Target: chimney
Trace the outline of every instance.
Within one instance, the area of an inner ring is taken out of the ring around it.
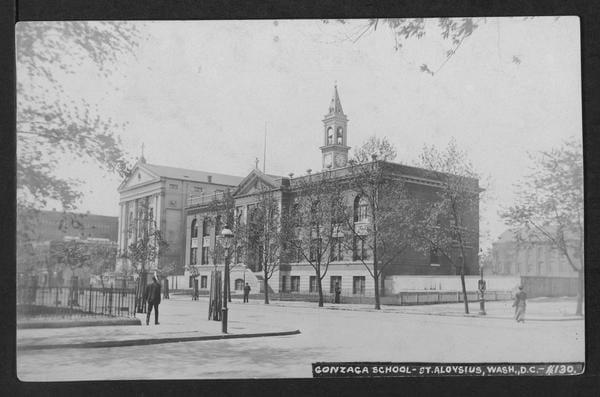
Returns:
[[[212,175],[208,175],[207,177],[208,183],[212,183]]]

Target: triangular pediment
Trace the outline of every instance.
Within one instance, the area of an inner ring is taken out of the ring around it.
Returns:
[[[257,170],[253,170],[238,186],[233,194],[234,196],[247,195],[255,194],[265,190],[269,190],[277,187],[277,186],[270,177]]]
[[[135,186],[144,184],[148,182],[160,180],[160,176],[149,170],[142,165],[138,164],[134,168],[131,173],[121,184],[117,190],[122,190],[130,188]]]

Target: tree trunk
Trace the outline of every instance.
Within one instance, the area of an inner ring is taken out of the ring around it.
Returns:
[[[374,244],[373,255],[373,275],[374,283],[375,305],[375,309],[380,311],[380,307],[379,284],[379,280],[380,274],[378,273],[377,260],[377,236],[375,233],[373,239]]]
[[[376,310],[380,310],[380,305],[379,286],[379,276],[376,272],[375,274],[375,264],[374,266],[374,280],[375,304],[375,308]]]
[[[461,264],[460,275],[463,297],[465,309],[465,314],[469,314],[468,300],[467,295],[465,281],[465,276],[464,272],[465,266],[465,261],[464,256]]]
[[[322,287],[322,282],[319,271],[316,271],[316,276],[317,284],[319,295],[319,300],[318,305],[319,307],[323,307],[324,303]]]
[[[584,273],[583,266],[578,272],[578,285],[577,302],[576,315],[580,316],[583,315],[583,309],[584,287]]]
[[[267,266],[263,266],[263,275],[264,279],[263,280],[264,298],[264,302],[265,304],[269,304],[269,293],[268,289]]]

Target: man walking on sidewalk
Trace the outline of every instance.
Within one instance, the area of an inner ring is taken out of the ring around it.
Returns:
[[[149,285],[146,289],[146,294],[148,306],[147,313],[146,324],[149,325],[150,316],[153,308],[155,309],[155,324],[157,325],[159,324],[158,319],[159,314],[158,309],[159,304],[161,299],[161,287],[156,278],[157,277],[153,277],[153,283]]]

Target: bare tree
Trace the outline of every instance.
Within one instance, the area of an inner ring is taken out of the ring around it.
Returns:
[[[351,246],[353,253],[353,260],[361,261],[371,276],[374,283],[375,309],[380,309],[380,288],[383,283],[383,273],[387,266],[397,261],[399,256],[408,249],[415,245],[412,235],[412,229],[416,214],[415,208],[407,193],[404,182],[391,171],[389,163],[377,159],[377,155],[373,154],[370,162],[364,162],[364,156],[351,160],[351,178],[349,182],[350,188],[357,193],[354,203],[347,209],[348,213],[345,218],[352,237]],[[374,153],[382,153],[383,146],[374,147],[368,142],[361,148],[363,152],[375,149]]]
[[[375,155],[378,160],[387,161],[393,161],[397,155],[396,147],[385,137],[380,138],[375,135],[372,135],[358,147],[353,150],[353,159],[355,164],[363,164],[372,161],[373,155]]]
[[[280,264],[281,258],[284,253],[283,248],[285,240],[285,235],[281,225],[279,202],[275,199],[273,191],[263,187],[258,196],[258,200],[250,215],[248,230],[248,246],[258,248],[259,261],[262,267],[263,277],[264,303],[269,305],[269,281]]]
[[[142,298],[146,285],[146,273],[153,264],[159,270],[160,259],[167,250],[169,246],[168,242],[164,239],[162,233],[158,227],[154,218],[153,211],[149,206],[147,201],[143,200],[140,204],[136,216],[129,225],[129,232],[132,237],[126,252],[122,254],[128,260],[132,270],[139,276],[137,299],[138,297],[138,308],[144,311],[145,303]]]
[[[421,201],[419,205],[420,211],[414,232],[416,237],[421,241],[420,247],[425,252],[433,251],[438,255],[446,258],[451,264],[453,268],[458,270],[460,277],[465,309],[465,313],[469,313],[465,281],[465,275],[467,271],[467,257],[476,262],[479,233],[478,220],[479,197],[481,191],[478,185],[478,176],[467,158],[466,153],[458,148],[455,141],[451,140],[443,151],[434,146],[425,146],[420,157],[420,165],[430,172],[432,178],[440,182],[436,189],[436,200]]]
[[[289,209],[289,216],[285,217],[284,226],[288,242],[288,248],[297,259],[307,261],[314,270],[319,296],[319,306],[323,307],[323,296],[322,281],[326,275],[329,265],[333,259],[329,249],[343,235],[344,219],[343,192],[339,184],[333,179],[330,170],[319,174],[305,176],[292,181],[292,189],[296,196],[295,201]]]
[[[501,214],[507,223],[515,228],[517,242],[521,244],[535,244],[545,240],[564,257],[569,265],[578,275],[578,290],[576,314],[581,316],[583,312],[584,280],[584,241],[583,208],[583,161],[581,140],[570,138],[562,147],[540,152],[532,157],[535,163],[531,173],[525,181],[518,186],[516,204]]]

